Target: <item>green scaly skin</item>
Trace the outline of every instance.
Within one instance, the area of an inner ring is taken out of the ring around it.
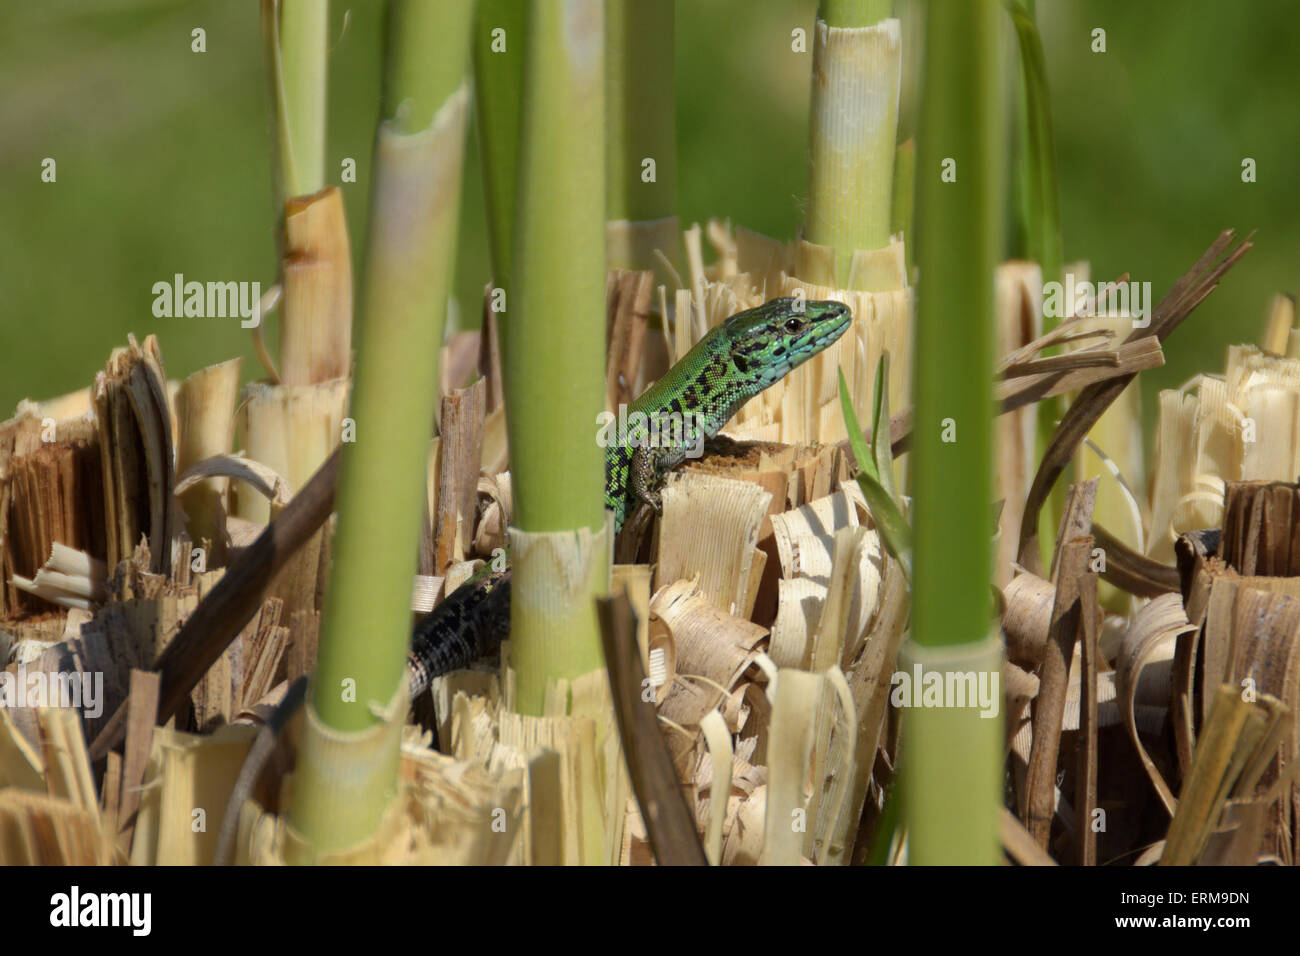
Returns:
[[[837,302],[780,298],[735,315],[713,329],[625,411],[626,433],[619,434],[617,419],[601,431],[606,444],[606,508],[613,512],[616,535],[630,512],[641,500],[660,511],[659,489],[667,473],[703,448],[703,441],[716,436],[742,405],[837,340],[853,319],[847,306]],[[509,570],[494,572],[487,568],[462,585],[417,625],[407,666],[413,700],[433,678],[465,665],[494,649],[509,632]]]

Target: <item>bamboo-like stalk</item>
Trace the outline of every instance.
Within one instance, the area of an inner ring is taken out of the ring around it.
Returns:
[[[241,360],[234,359],[198,371],[182,382],[178,390],[175,403],[178,425],[177,474],[182,474],[192,466],[213,456],[228,454],[231,450],[234,414]],[[180,498],[186,517],[186,530],[197,548],[205,538],[210,544],[211,552],[208,563],[212,567],[223,566],[225,554],[225,517],[223,501],[227,480],[209,477],[190,489]]]
[[[914,204],[916,152],[914,139],[909,139],[898,145],[896,150],[891,208],[890,229],[891,233],[902,236],[905,253],[906,270],[910,282],[912,267],[915,259],[914,250]]]
[[[1030,139],[1026,83],[1026,72],[1023,68],[1012,73],[1010,82],[1016,113],[1012,123],[1011,154],[1012,162],[1009,168],[1013,170],[1010,193],[1011,208],[1008,225],[1008,247],[1012,258],[1033,259],[1030,250],[1031,210],[1032,200],[1029,195],[1031,178]],[[1036,18],[1036,0],[1012,0],[1032,17]]]
[[[843,28],[853,28],[871,26],[890,16],[892,0],[822,0],[819,6],[818,17],[831,26]]]
[[[606,592],[609,573],[603,504],[604,453],[595,440],[597,417],[604,406],[605,327],[603,3],[599,0],[530,0],[516,234],[513,258],[512,301],[504,327],[504,372],[515,506],[513,538],[557,531],[559,541],[513,554],[517,569],[512,601],[511,659],[517,678],[517,709],[524,714],[542,714],[547,681],[581,675],[601,667],[602,653],[594,597]],[[554,555],[568,555],[573,564],[550,563],[541,577],[524,563]],[[576,551],[567,543],[582,528],[593,535]],[[553,596],[528,593],[548,578]],[[595,561],[582,556],[587,547],[597,548]]]
[[[282,199],[318,192],[325,184],[327,65],[329,0],[263,0],[264,12],[268,6],[278,18],[278,67],[276,78],[282,106],[278,120],[278,154]]]
[[[287,386],[320,384],[347,377],[351,362],[352,310],[352,285],[350,251],[342,197],[337,187],[330,187],[317,194],[292,198],[285,203],[285,256],[283,264],[284,294],[280,349],[280,379]],[[319,461],[309,463],[313,470]]]
[[[835,275],[799,274],[806,281],[846,289],[855,250],[877,250],[889,242],[901,68],[901,40],[898,20],[888,19],[889,3],[878,0],[824,2],[815,28],[813,70],[814,77],[810,121],[810,183],[805,235],[807,242],[835,249]]]
[[[282,296],[279,370],[270,368],[272,382],[250,384],[238,415],[242,443],[252,458],[275,469],[295,491],[302,487],[340,439],[351,356],[352,298],[351,255],[341,193],[334,187],[325,187],[326,66],[328,41],[328,0],[263,0],[262,15],[273,115],[277,209],[283,217],[279,237]],[[265,523],[269,514],[261,496],[244,493],[235,485],[231,512],[247,520]]]
[[[387,119],[378,126],[375,149],[375,180],[358,355],[351,409],[357,425],[356,443],[345,446],[339,481],[334,565],[319,638],[319,657],[303,751],[298,765],[290,822],[301,840],[296,859],[308,859],[358,843],[377,827],[396,787],[397,745],[405,715],[404,666],[409,639],[409,603],[424,510],[428,441],[438,394],[438,354],[452,280],[469,94],[465,81],[473,0],[403,0],[392,7],[388,51]],[[424,128],[413,128],[414,118],[427,118]]]
[[[1020,68],[1016,88],[1021,112],[1016,127],[1019,152],[1017,167],[1018,228],[1024,243],[1024,253],[1040,264],[1044,283],[1063,280],[1064,261],[1058,180],[1044,52],[1036,26],[1034,0],[1016,0],[1009,8],[1017,37]],[[1057,485],[1040,517],[1039,536],[1045,558],[1049,555],[1064,505],[1064,485]],[[1038,414],[1038,456],[1042,455],[1065,408],[1064,397],[1044,399]],[[1059,323],[1061,316],[1044,317],[1043,332],[1049,332]]]
[[[314,196],[293,198],[286,204],[283,315],[281,325],[281,379],[273,383],[255,382],[248,385],[237,417],[242,443],[251,458],[270,467],[287,480],[292,491],[300,490],[341,439],[348,384],[347,374],[351,358],[352,290],[350,252],[341,193],[331,186]],[[247,493],[235,485],[233,514],[262,524],[270,517],[263,497]]]
[[[991,560],[989,510],[992,493],[992,427],[986,393],[993,360],[994,270],[1000,246],[1001,198],[1000,9],[994,0],[936,0],[928,6],[918,166],[917,257],[921,269],[916,350],[913,473],[915,555],[911,639],[902,656],[931,671],[1000,671],[998,642],[989,639]],[[977,707],[956,707],[951,699],[942,707],[915,707],[905,711],[905,746],[901,761],[911,863],[994,863],[998,861],[1002,720],[982,717]],[[943,170],[955,171],[955,180],[944,182]]]
[[[1024,148],[1021,160],[1021,190],[1025,207],[1025,228],[1028,255],[1042,266],[1045,281],[1060,281],[1064,266],[1059,191],[1050,103],[1043,47],[1035,24],[1033,0],[1017,0],[1018,7],[1011,10],[1019,42],[1020,80],[1024,111],[1019,124]],[[1045,332],[1056,326],[1054,321],[1046,324]]]
[[[679,258],[680,232],[676,216],[676,145],[674,81],[674,0],[606,0],[606,81],[607,125],[606,150],[607,175],[606,206],[609,268],[658,270],[657,248],[675,263]]]
[[[524,43],[527,21],[527,8],[521,0],[479,0],[476,17],[474,44],[475,103],[487,216],[488,234],[494,284],[508,289],[514,225],[521,113],[523,96]]]

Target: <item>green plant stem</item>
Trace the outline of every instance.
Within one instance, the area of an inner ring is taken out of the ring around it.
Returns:
[[[389,0],[387,25],[388,67],[384,88],[383,115],[397,132],[414,133],[429,129],[437,112],[465,80],[465,56],[430,56],[431,39],[447,36],[446,42],[457,42],[468,36],[467,16],[472,15],[473,0]]]
[[[810,157],[809,200],[804,234],[809,243],[834,249],[835,275],[800,275],[804,280],[846,288],[854,252],[879,250],[889,242],[901,69],[901,43],[898,21],[879,18],[866,24],[857,22],[863,17],[889,11],[886,2],[838,5],[830,12],[853,24],[852,28],[819,19],[814,38],[813,86],[810,121]]]
[[[1048,83],[1043,48],[1036,26],[1033,0],[1012,0],[1007,5],[1016,32],[1020,67],[1017,86],[1022,112],[1017,125],[1019,153],[1017,167],[1019,173],[1017,194],[1026,255],[1040,265],[1044,283],[1063,280],[1064,261],[1058,179]],[[1064,503],[1065,485],[1058,483],[1041,513],[1039,537],[1045,567],[1050,559]],[[1062,396],[1040,402],[1037,414],[1037,446],[1039,457],[1045,450],[1066,406]],[[1061,317],[1044,316],[1043,332],[1051,331]],[[1045,355],[1056,354],[1060,349],[1051,349]]]
[[[1013,177],[1011,195],[1013,206],[1009,221],[1009,247],[1012,258],[1034,259],[1031,249],[1031,234],[1033,220],[1031,190],[1032,171],[1030,122],[1027,101],[1027,70],[1023,67],[1015,72],[1012,82],[1014,88],[1013,97],[1016,104],[1016,117],[1012,125],[1013,161],[1009,166]],[[1014,7],[1018,5],[1034,19],[1035,11],[1033,0],[1008,0],[1008,10],[1014,17]]]
[[[279,0],[280,72],[282,87],[284,127],[281,131],[281,172],[285,198],[316,193],[325,186],[325,161],[329,0]]]
[[[829,26],[847,28],[872,26],[891,15],[892,0],[821,0],[818,11],[818,18],[824,20]]]
[[[936,0],[928,6],[917,181],[917,256],[920,272],[914,388],[915,418],[912,480],[914,547],[911,656],[935,671],[989,667],[991,551],[989,513],[992,496],[992,420],[986,392],[993,362],[994,272],[1000,247],[1002,206],[1001,89],[999,81],[999,8],[993,0]],[[998,817],[1002,722],[981,717],[977,707],[915,707],[904,712],[907,752],[902,758],[909,839],[909,860],[918,863],[993,863],[998,861]],[[943,171],[955,172],[955,181],[944,181]]]
[[[608,134],[606,138],[607,189],[606,200],[608,268],[652,271],[672,288],[672,272],[664,267],[661,255],[681,273],[681,234],[676,214],[677,151],[674,82],[674,0],[606,0],[606,94]]]
[[[1027,206],[1027,238],[1029,255],[1042,266],[1044,281],[1061,281],[1064,266],[1058,177],[1044,52],[1032,13],[1013,7],[1011,13],[1018,39],[1025,110],[1023,120],[1025,144],[1023,189]],[[1045,322],[1044,332],[1049,331],[1057,323]]]
[[[901,821],[901,799],[898,786],[894,785],[889,787],[885,794],[883,805],[878,815],[867,859],[867,866],[888,866],[893,838]]]
[[[475,103],[493,280],[498,287],[509,288],[514,223],[521,113],[523,96],[524,41],[527,27],[527,5],[521,0],[479,0],[474,31]]]
[[[914,199],[916,152],[914,140],[909,139],[898,145],[896,152],[891,207],[890,232],[896,235],[902,235],[909,281],[914,260]]]
[[[604,33],[602,0],[530,0],[525,65],[525,100],[520,142],[519,203],[513,256],[511,300],[504,325],[503,360],[515,508],[512,525],[523,533],[560,532],[570,537],[581,529],[604,535],[604,450],[596,443],[597,417],[604,407],[605,334]],[[593,598],[607,588],[608,558],[602,552],[570,580],[553,564],[551,586],[565,600],[545,602],[527,590],[537,576],[519,566],[512,596],[511,660],[517,675],[517,710],[540,714],[547,681],[580,675],[602,666],[600,631]],[[513,560],[528,560],[516,550]]]
[[[674,78],[674,0],[606,0],[607,153],[606,215],[609,220],[646,221],[676,215],[676,148]],[[655,160],[655,182],[643,181],[643,164],[646,159]]]
[[[438,356],[452,281],[469,95],[464,79],[468,58],[472,0],[405,0],[394,5],[388,50],[390,116],[378,126],[375,150],[375,178],[351,415],[356,423],[356,442],[344,446],[337,499],[338,521],[329,591],[323,613],[311,715],[296,779],[290,821],[315,852],[328,852],[356,844],[376,828],[396,786],[398,736],[387,729],[404,723],[404,711],[382,716],[375,711],[404,702],[405,661],[409,644],[411,591],[425,498],[428,442],[438,397]],[[428,116],[425,129],[411,130],[411,116]],[[438,68],[413,68],[413,58],[439,63]]]

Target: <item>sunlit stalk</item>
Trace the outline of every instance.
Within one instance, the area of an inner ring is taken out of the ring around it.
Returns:
[[[914,389],[916,411],[911,492],[914,500],[914,565],[911,638],[900,656],[900,672],[983,672],[986,683],[1000,674],[1000,643],[990,638],[992,423],[987,391],[993,369],[994,271],[1000,249],[1002,205],[1001,87],[999,83],[1001,10],[995,0],[937,0],[928,5],[917,177],[917,258],[920,271]],[[913,706],[904,712],[903,752],[900,758],[911,863],[997,863],[1002,733],[1000,720],[982,717],[978,706]]]

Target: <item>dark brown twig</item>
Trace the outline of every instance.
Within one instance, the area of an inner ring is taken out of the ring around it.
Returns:
[[[1121,377],[1131,378],[1136,372],[1161,366],[1164,360],[1158,340],[1137,340],[1111,350],[1118,364],[1098,364],[1093,359],[1087,366],[1076,368],[1058,368],[1054,371],[1040,372],[999,380],[993,386],[995,415],[1005,414],[1047,398],[1068,393]],[[891,451],[895,457],[909,450],[912,425],[912,411],[909,407],[891,417]],[[851,448],[847,439],[838,443],[847,454]],[[871,445],[871,429],[862,431],[866,442]]]
[[[257,612],[275,575],[299,549],[315,534],[331,513],[341,451],[337,448],[281,513],[237,559],[210,593],[203,599],[150,669],[161,676],[157,722],[169,720],[196,684]],[[92,762],[97,761],[121,743],[125,732],[127,704],[121,705],[89,748]]]
[[[1163,593],[1178,592],[1180,588],[1180,578],[1178,569],[1154,560],[1131,549],[1100,525],[1093,523],[1091,531],[1096,545],[1104,551],[1106,559],[1106,569],[1099,574],[1103,579],[1130,594],[1140,597],[1155,597]]]
[[[693,817],[684,795],[666,743],[659,728],[655,707],[641,697],[645,676],[636,639],[636,617],[626,594],[597,601],[612,698],[626,761],[644,824],[657,862],[662,865],[709,865]]]
[[[1040,689],[1032,704],[1033,735],[1025,785],[1026,797],[1025,825],[1041,848],[1048,849],[1052,823],[1055,815],[1055,786],[1068,684],[1069,668],[1074,646],[1082,630],[1083,608],[1086,602],[1082,592],[1089,585],[1094,588],[1096,578],[1088,573],[1087,564],[1093,544],[1090,536],[1066,541],[1061,551],[1051,623],[1050,637],[1040,671]]]
[[[1054,484],[1070,462],[1084,438],[1104,412],[1134,379],[1137,373],[1129,373],[1087,386],[1063,416],[1043,457],[1026,500],[1019,537],[1019,563],[1027,569],[1037,571],[1040,567],[1037,540],[1039,514]],[[1248,237],[1233,248],[1234,230],[1224,231],[1186,274],[1177,281],[1156,307],[1148,327],[1135,329],[1125,341],[1125,345],[1153,336],[1161,342],[1216,288],[1223,275],[1252,247]]]

